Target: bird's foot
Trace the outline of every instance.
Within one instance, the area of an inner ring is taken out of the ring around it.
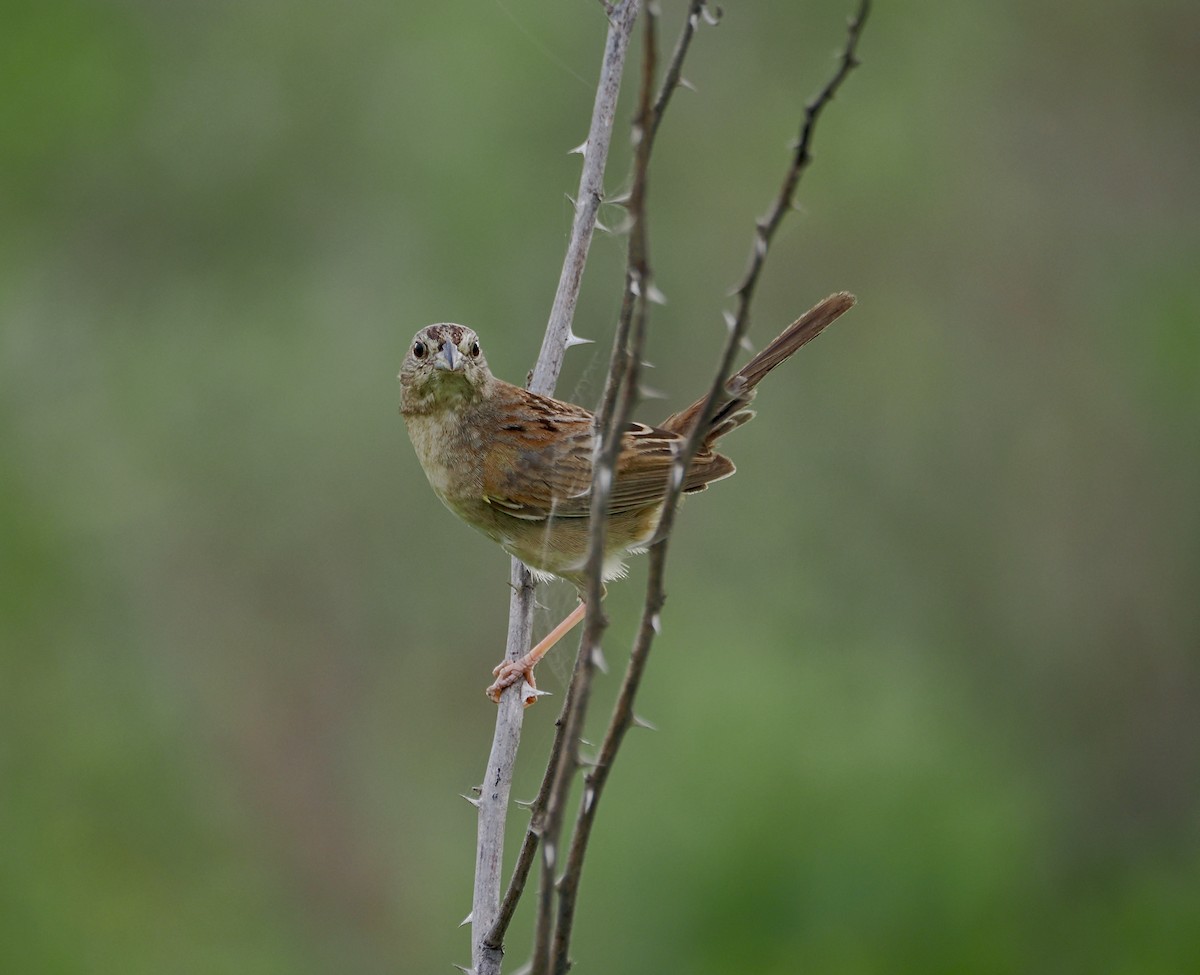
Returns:
[[[533,670],[536,661],[530,661],[528,653],[515,661],[504,661],[492,670],[496,679],[484,692],[494,703],[499,704],[503,691],[521,681],[521,692],[525,708],[530,706],[546,692],[538,691]]]

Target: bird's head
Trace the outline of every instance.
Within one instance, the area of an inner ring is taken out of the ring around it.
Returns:
[[[475,332],[464,326],[451,323],[439,323],[420,329],[410,344],[398,377],[402,385],[402,412],[431,409],[441,405],[448,405],[457,400],[470,400],[481,394],[492,378]]]

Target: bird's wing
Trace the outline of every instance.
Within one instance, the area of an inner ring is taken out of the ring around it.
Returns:
[[[514,517],[530,520],[586,517],[590,515],[594,440],[592,414],[584,408],[523,392],[520,407],[506,412],[521,420],[502,424],[484,462],[483,495],[488,504]],[[616,513],[649,507],[661,501],[666,492],[675,456],[685,437],[681,434],[633,422],[625,430],[617,463],[609,510]],[[684,481],[685,492],[701,491],[707,484],[734,472],[733,463],[721,455],[706,449],[696,456]]]

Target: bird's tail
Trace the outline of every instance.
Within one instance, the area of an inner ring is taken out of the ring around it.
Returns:
[[[734,394],[739,386],[745,390],[751,389],[773,369],[787,359],[816,336],[841,315],[854,305],[856,298],[848,292],[838,292],[824,299],[787,328],[734,375],[726,386]]]
[[[754,396],[756,386],[769,372],[786,360],[854,305],[856,298],[848,292],[838,292],[824,299],[794,322],[731,377],[725,387],[727,396],[720,402],[704,439],[704,446],[710,446],[727,433],[751,419],[755,414],[748,407]],[[673,415],[660,425],[666,429],[682,432],[689,431],[703,409],[704,397],[686,409]]]

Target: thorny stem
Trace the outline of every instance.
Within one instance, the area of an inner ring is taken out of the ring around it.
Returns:
[[[556,975],[565,975],[570,966],[568,950],[578,886],[596,812],[613,763],[626,733],[634,722],[634,702],[659,623],[659,615],[665,602],[664,576],[669,541],[683,483],[682,475],[673,479],[660,522],[657,541],[652,545],[643,611],[623,681],[595,765],[585,776],[583,793],[562,878],[559,883],[559,920],[556,936]],[[863,0],[856,16],[849,22],[846,45],[836,73],[814,99],[808,103],[796,154],[766,223],[766,234],[759,223],[761,247],[756,239],[752,267],[739,290],[739,315],[731,332],[709,396],[676,464],[680,472],[685,471],[699,444],[730,373],[732,362],[746,327],[753,288],[766,257],[770,241],[784,213],[790,208],[800,175],[811,159],[809,148],[818,114],[833,96],[850,70],[858,64],[853,55],[869,8],[869,0]]]
[[[556,725],[556,730],[546,771],[537,797],[531,805],[531,816],[510,882],[503,899],[495,924],[484,940],[485,945],[494,949],[500,947],[517,905],[526,885],[528,874],[534,862],[539,840],[545,831],[546,812],[551,789],[560,764],[566,719],[575,707],[572,682]],[[652,140],[645,146],[648,153],[671,95],[679,84],[682,64],[705,4],[703,0],[692,0],[688,16],[673,54],[654,104],[651,124],[648,128]],[[640,364],[642,342],[638,339],[632,360]],[[630,309],[623,300],[621,320],[628,321]],[[625,300],[631,303],[634,296],[632,290],[626,288]],[[624,384],[626,389],[636,388],[636,381]],[[606,391],[615,394],[616,386],[610,385]]]
[[[736,291],[739,300],[736,322],[731,331],[741,330],[743,335],[748,323],[748,309],[772,239],[785,214],[793,207],[795,192],[801,176],[812,161],[810,148],[817,121],[823,110],[834,97],[847,76],[859,63],[856,57],[857,44],[870,9],[870,0],[861,0],[857,13],[848,22],[846,43],[839,57],[837,69],[824,86],[805,106],[805,113],[798,138],[793,145],[793,157],[780,189],[768,213],[758,221],[750,263]],[[730,360],[717,378],[719,384],[724,384],[733,354],[742,337],[740,333],[730,352]]]
[[[706,6],[706,0],[692,0],[687,16],[668,65],[654,103],[649,129],[652,140],[656,134],[671,96],[682,81],[682,66],[697,26]],[[720,14],[715,14],[712,19],[714,23]]]
[[[604,199],[603,178],[616,112],[616,106],[629,40],[642,0],[624,0],[606,8],[609,25],[601,73],[590,127],[583,151],[584,161],[575,202],[575,215],[571,236],[541,350],[529,384],[531,391],[546,395],[553,392],[572,333],[571,328],[583,273],[599,208]]]
[[[696,423],[675,462],[676,474],[672,479],[658,533],[659,540],[665,538],[670,532],[683,482],[682,473],[686,471],[702,440],[704,432],[720,404],[725,385],[732,371],[732,365],[749,325],[749,311],[757,283],[775,233],[784,216],[793,206],[795,192],[801,176],[811,162],[810,146],[817,121],[823,109],[833,98],[849,73],[858,63],[855,54],[860,35],[870,9],[870,0],[861,0],[857,13],[848,22],[846,43],[840,56],[837,69],[824,86],[805,106],[805,113],[791,162],[779,191],[766,216],[757,221],[750,263],[736,291],[737,306],[719,365]]]
[[[530,381],[532,391],[549,395],[554,389],[568,343],[583,271],[602,196],[603,178],[628,43],[641,0],[626,0],[618,7],[608,7],[609,24],[603,60],[584,157],[571,237],[542,347]],[[496,729],[479,801],[476,872],[472,904],[472,967],[476,975],[498,975],[501,969],[503,928],[498,924],[504,834],[512,778],[523,715],[520,682],[504,694],[498,707]],[[511,571],[512,587],[506,659],[515,661],[530,645],[533,605],[533,583],[528,569],[514,558]]]
[[[594,475],[590,533],[588,623],[579,658],[585,667],[579,675],[580,693],[576,707],[575,724],[582,731],[591,674],[607,618],[599,611],[603,588],[602,569],[608,504],[622,442],[622,433],[628,424],[638,392],[638,377],[646,334],[648,294],[652,288],[645,203],[650,156],[653,144],[653,107],[650,101],[656,67],[656,17],[649,6],[644,17],[643,68],[640,106],[634,129],[636,146],[629,212],[631,219],[624,308],[631,308],[632,321],[622,314],[610,369],[618,395],[613,409],[599,422],[600,456]],[[575,896],[565,897],[560,885],[557,918],[554,929],[552,972],[562,975],[570,968],[569,951],[575,904]],[[559,761],[563,782],[555,799],[559,809],[564,809],[574,768],[568,768],[566,751]],[[575,743],[580,735],[573,735],[567,742]]]
[[[642,81],[638,115],[634,124],[635,155],[633,184],[627,206],[631,221],[625,286],[604,395],[595,421],[596,459],[593,468],[589,533],[587,612],[584,631],[570,687],[571,708],[564,708],[563,747],[559,754],[545,815],[539,897],[531,975],[565,971],[567,965],[561,897],[556,924],[553,914],[557,852],[569,789],[579,762],[577,749],[585,720],[600,639],[608,623],[602,608],[603,590],[602,572],[609,501],[622,439],[636,396],[640,357],[633,353],[643,345],[646,325],[646,296],[651,285],[645,220],[645,195],[652,139],[650,129],[652,108],[650,100],[656,64],[655,17],[648,7],[644,17]],[[569,920],[564,930],[569,940]]]
[[[563,722],[560,718],[557,722],[545,773],[537,795],[530,805],[531,816],[510,882],[500,906],[499,912],[492,930],[485,936],[484,945],[490,948],[498,948],[502,946],[503,939],[524,889],[528,875],[533,863],[542,829],[541,821],[554,777],[563,741]]]

